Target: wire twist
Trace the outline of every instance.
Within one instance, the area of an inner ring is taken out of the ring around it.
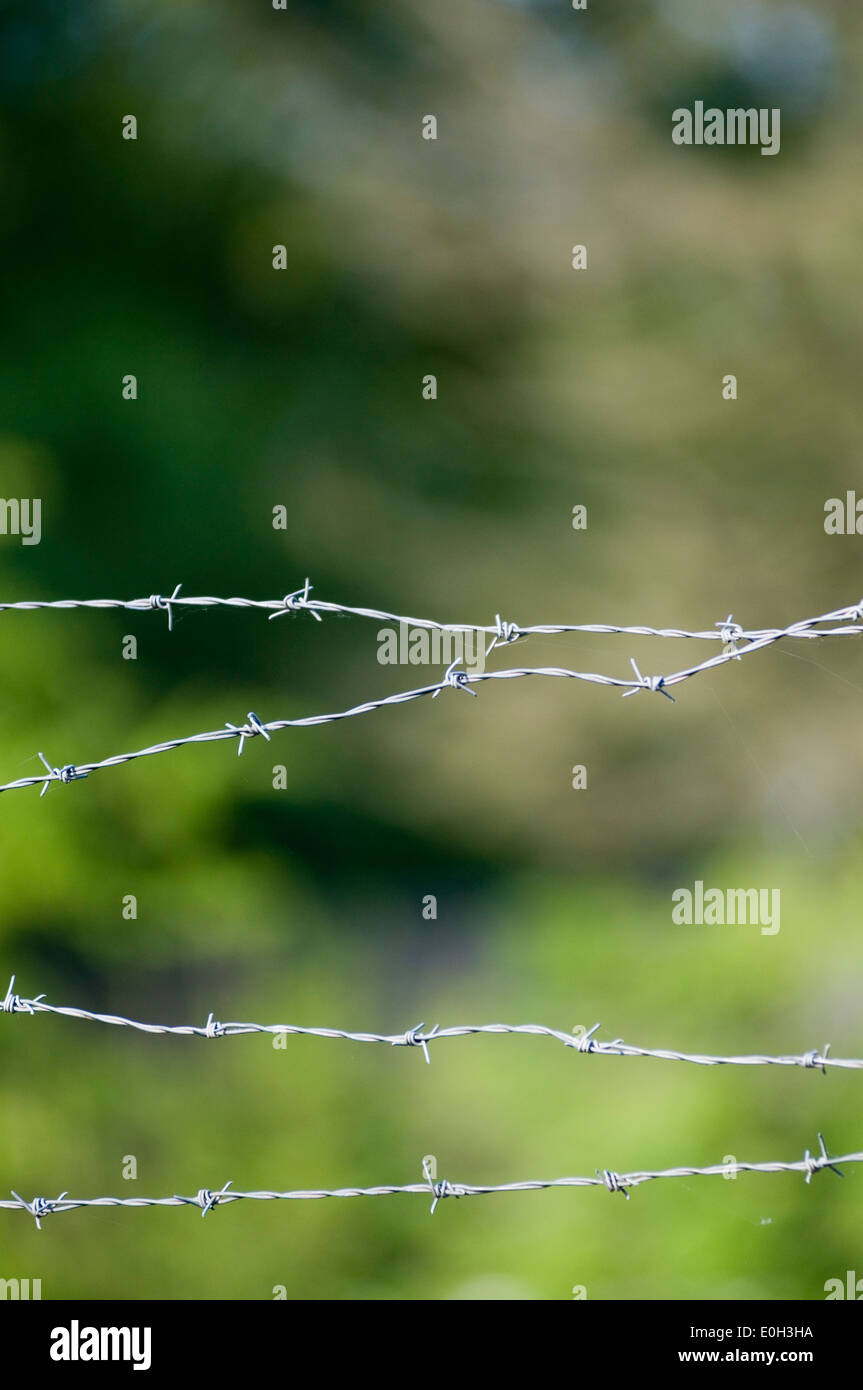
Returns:
[[[218,1192],[203,1187],[195,1196],[175,1195],[160,1198],[126,1197],[71,1198],[65,1191],[57,1199],[35,1198],[29,1202],[13,1191],[12,1200],[0,1199],[0,1209],[23,1210],[35,1218],[39,1230],[44,1216],[85,1208],[110,1207],[137,1208],[194,1206],[205,1216],[217,1206],[245,1200],[262,1201],[313,1200],[406,1194],[432,1196],[430,1211],[432,1215],[444,1199],[568,1188],[604,1188],[611,1193],[622,1193],[628,1200],[631,1189],[656,1180],[749,1173],[772,1174],[782,1172],[804,1175],[807,1185],[821,1169],[828,1168],[839,1176],[844,1176],[837,1165],[863,1164],[863,1151],[835,1157],[828,1153],[823,1136],[819,1133],[819,1153],[814,1155],[807,1149],[803,1160],[760,1162],[725,1162],[702,1167],[688,1166],[657,1170],[642,1170],[622,1174],[612,1169],[595,1169],[595,1176],[571,1176],[549,1179],[533,1179],[493,1185],[458,1183],[434,1177],[428,1157],[423,1159],[423,1183],[330,1189],[313,1189],[236,1191],[228,1182]]]
[[[720,1055],[641,1047],[626,1043],[621,1037],[605,1040],[595,1037],[601,1026],[598,1022],[585,1032],[575,1035],[541,1024],[511,1024],[505,1023],[465,1024],[442,1027],[437,1024],[425,1033],[423,1022],[396,1034],[365,1032],[282,1023],[262,1024],[254,1022],[217,1021],[211,1011],[204,1026],[188,1024],[171,1025],[142,1022],[118,1015],[96,1012],[76,1007],[48,1004],[43,993],[34,998],[23,998],[14,992],[15,978],[13,974],[0,1005],[0,1013],[50,1014],[124,1028],[159,1036],[198,1036],[209,1039],[252,1034],[303,1036],[422,1049],[426,1062],[430,1062],[429,1048],[432,1043],[475,1035],[511,1035],[548,1037],[579,1053],[621,1057],[638,1057],[708,1066],[778,1066],[817,1070],[826,1075],[827,1069],[863,1070],[863,1058],[831,1057],[829,1043],[821,1051],[811,1050],[798,1054],[776,1055],[762,1054]]]
[[[441,678],[425,686],[367,701],[342,711],[263,723],[252,711],[243,726],[228,722],[220,729],[183,736],[97,761],[53,767],[40,752],[45,774],[16,779],[0,786],[0,792],[40,785],[42,796],[52,782],[68,783],[86,778],[93,772],[194,744],[238,738],[240,755],[249,739],[287,729],[322,725],[431,696],[434,700],[444,689],[455,688],[476,696],[475,684],[528,677],[563,678],[620,689],[626,697],[644,690],[673,699],[670,688],[698,675],[789,638],[817,639],[832,636],[858,636],[863,630],[863,601],[780,629],[743,629],[730,615],[708,631],[588,624],[518,626],[504,621],[498,613],[495,625],[442,624],[426,619],[409,619],[377,610],[345,606],[309,598],[311,587],[308,578],[304,587],[278,601],[212,597],[182,598],[178,586],[168,600],[157,595],[145,600],[75,600],[29,601],[0,605],[0,610],[79,607],[144,609],[156,607],[167,610],[171,627],[175,608],[180,605],[203,607],[221,606],[271,609],[270,617],[307,610],[319,621],[322,613],[350,614],[454,633],[488,633],[492,638],[492,647],[513,642],[527,636],[572,633],[608,633],[724,641],[725,650],[690,667],[665,675],[643,676],[635,660],[631,659],[634,679],[557,667],[523,667],[493,671],[465,671],[453,660]]]
[[[214,1210],[217,1205],[224,1200],[225,1196],[232,1184],[230,1180],[219,1191],[214,1192],[209,1189],[202,1189],[198,1192],[196,1200],[197,1204],[200,1205],[202,1218],[206,1217],[210,1211]]]

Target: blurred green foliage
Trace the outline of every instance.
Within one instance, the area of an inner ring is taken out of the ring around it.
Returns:
[[[861,17],[842,5],[636,3],[575,13],[562,4],[399,0],[271,6],[214,0],[0,6],[0,246],[4,267],[0,492],[44,499],[41,545],[0,538],[1,598],[141,596],[158,590],[277,597],[311,576],[319,597],[459,621],[618,622],[705,627],[726,616],[770,626],[852,602],[860,595],[859,538],[824,536],[823,502],[857,483],[861,431],[858,128]],[[23,994],[171,1022],[220,1017],[394,1031],[426,1021],[536,1021],[694,1051],[861,1051],[859,649],[841,642],[774,649],[683,686],[675,704],[562,683],[517,681],[250,745],[240,761],[223,745],[182,750],[64,787],[2,798],[0,958]],[[861,1147],[857,1077],[582,1057],[539,1039],[471,1038],[421,1054],[315,1040],[151,1040],[52,1018],[3,1020],[0,1183],[27,1195],[196,1192],[200,1186],[291,1187],[414,1182],[427,1153],[451,1181],[494,1182],[578,1172],[799,1157],[821,1128],[835,1152]],[[44,1224],[3,1213],[1,1277],[42,1277],[45,1297],[271,1298],[396,1299],[565,1299],[581,1284],[590,1298],[822,1298],[825,1280],[861,1266],[860,1177],[784,1176],[655,1183],[629,1200],[564,1191],[443,1204],[431,1222],[422,1198],[231,1207],[201,1223],[192,1211],[75,1213]],[[258,713],[270,719],[330,710],[417,683],[415,670],[379,666],[374,623],[228,612],[163,615],[65,612],[2,616],[3,781],[39,770],[38,748],[56,764],[100,757]],[[782,106],[782,154],[672,147],[670,109],[700,99]],[[692,881],[782,888],[782,932],[673,927],[669,894]],[[625,673],[679,667],[682,645],[599,638],[531,640],[530,661]],[[589,273],[569,269],[573,242],[589,245]],[[419,139],[423,113],[438,113],[438,143]],[[720,399],[727,371],[739,375],[739,401]],[[421,400],[425,372],[439,376],[438,402]],[[423,894],[438,895],[439,920],[421,920]],[[588,531],[571,531],[571,508],[588,505]],[[125,373],[138,375],[139,400],[120,399]],[[290,270],[271,270],[275,243],[288,246]],[[571,790],[574,763],[588,766],[588,791]],[[138,636],[138,661],[120,659],[124,634]],[[125,1154],[138,1157],[138,1183],[120,1177]],[[274,505],[289,507],[288,532],[271,528]],[[273,763],[287,765],[288,790],[272,790]],[[138,116],[138,142],[119,136],[128,112]],[[127,893],[138,896],[138,920],[120,916]]]

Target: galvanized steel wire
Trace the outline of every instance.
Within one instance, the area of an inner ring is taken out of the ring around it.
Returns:
[[[475,686],[491,681],[510,680],[529,676],[570,679],[620,689],[625,698],[643,690],[661,694],[672,701],[671,688],[701,673],[742,658],[784,639],[809,639],[859,635],[863,630],[863,601],[780,628],[746,630],[729,616],[714,625],[714,630],[694,631],[600,624],[520,625],[497,616],[494,625],[441,624],[429,619],[406,618],[376,609],[354,607],[312,599],[308,579],[304,587],[278,600],[180,596],[178,585],[169,598],[152,594],[148,599],[120,600],[109,599],[28,601],[0,604],[0,611],[54,608],[113,608],[166,611],[172,628],[175,607],[236,607],[269,610],[270,619],[307,611],[320,622],[323,614],[346,614],[455,634],[482,633],[492,637],[487,654],[500,645],[509,645],[530,636],[582,632],[720,641],[724,650],[698,663],[670,674],[644,676],[632,658],[633,678],[555,667],[520,667],[493,671],[461,669],[458,660],[451,663],[439,679],[420,687],[373,699],[336,712],[266,722],[250,711],[242,724],[227,723],[221,728],[162,741],[137,750],[93,761],[55,765],[40,751],[45,772],[0,784],[0,792],[40,785],[43,796],[52,783],[67,784],[85,779],[95,772],[192,744],[237,740],[240,755],[249,739],[260,736],[269,741],[272,734],[286,729],[323,725],[431,696],[450,688],[476,696]]]

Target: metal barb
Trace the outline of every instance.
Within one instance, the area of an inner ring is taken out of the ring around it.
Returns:
[[[624,692],[624,698],[637,693],[640,689],[644,689],[662,694],[674,703],[674,697],[664,688],[666,678],[662,676],[650,676],[646,677],[642,675],[634,659],[631,658],[631,664],[639,683]]]
[[[828,1074],[826,1065],[830,1052],[831,1045],[828,1043],[820,1054],[817,1050],[813,1050],[803,1055],[802,1064],[804,1068],[816,1069],[820,1069],[824,1075]]]
[[[202,1210],[202,1219],[219,1204],[221,1200],[232,1185],[230,1179],[218,1192],[214,1192],[209,1189],[203,1189],[199,1190],[196,1200],[197,1204],[201,1206]]]
[[[495,629],[491,642],[486,651],[486,657],[499,645],[507,645],[517,641],[523,635],[516,623],[503,620],[500,614],[496,614]]]
[[[14,994],[15,975],[13,974],[10,979],[5,997],[0,1005],[0,1012],[13,1014],[22,1010],[21,1002],[18,996]],[[33,1012],[31,1007],[28,1012]]]
[[[733,621],[733,616],[730,612],[728,616],[724,622],[715,623],[716,627],[720,628],[720,639],[724,647],[734,647],[734,659],[741,660],[741,655],[736,649],[736,644],[744,638],[744,630],[741,625]]]
[[[626,1184],[626,1179],[612,1170],[601,1170],[597,1169],[596,1173],[602,1180],[609,1192],[614,1193],[621,1192],[628,1201],[630,1196]]]
[[[227,722],[226,727],[239,737],[238,756],[242,755],[246,740],[258,735],[263,736],[266,741],[271,741],[270,732],[255,713],[250,711],[247,716],[247,723],[243,726],[236,726]]]
[[[467,1195],[465,1189],[444,1179],[438,1180],[432,1176],[431,1169],[427,1159],[423,1159],[423,1174],[427,1182],[433,1198],[429,1213],[434,1215],[439,1202],[448,1197],[458,1198]]]
[[[593,1037],[599,1029],[601,1025],[598,1021],[586,1032],[580,1036],[567,1039],[566,1045],[574,1048],[581,1053],[587,1054],[595,1051],[597,1045]]]
[[[34,1015],[36,1005],[41,1003],[45,996],[41,994],[32,1000],[23,999],[14,993],[15,975],[12,975],[4,998],[0,1004],[0,1013],[6,1012],[10,1014],[23,1013]]]
[[[16,1203],[33,1216],[36,1222],[37,1229],[41,1230],[41,1219],[55,1211],[57,1203],[62,1202],[69,1194],[65,1191],[56,1199],[52,1200],[40,1197],[35,1198],[29,1203],[13,1190],[11,1195],[16,1199]]]
[[[844,1175],[831,1160],[826,1148],[823,1134],[819,1131],[818,1136],[821,1155],[813,1156],[807,1148],[803,1160],[807,1170],[805,1181],[810,1184],[813,1176],[823,1168],[827,1167],[839,1177],[844,1177]]]
[[[173,604],[178,598],[182,584],[177,584],[170,598],[165,598],[158,594],[150,596],[149,603],[150,607],[156,610],[166,611],[168,615],[168,630],[173,631]]]
[[[420,1047],[423,1051],[426,1063],[430,1064],[431,1060],[427,1044],[439,1034],[439,1025],[435,1025],[427,1035],[421,1033],[425,1023],[421,1022],[413,1028],[408,1030],[402,1037],[393,1040],[392,1046]]]
[[[476,698],[477,691],[470,689],[468,672],[458,669],[458,660],[450,664],[440,682],[438,688],[433,691],[431,699],[436,699],[443,689],[448,686],[462,690]]]
[[[40,796],[44,796],[52,781],[58,781],[65,784],[78,780],[86,779],[90,774],[86,771],[81,771],[72,764],[68,764],[60,768],[52,766],[43,753],[39,751],[38,755],[49,775],[47,778],[40,779],[43,784]]]
[[[311,612],[312,616],[320,623],[322,619],[321,615],[313,608],[309,607],[309,595],[313,587],[308,577],[306,577],[304,586],[285,596],[280,609],[269,615],[269,620],[283,616],[287,613],[295,613],[305,610]]]

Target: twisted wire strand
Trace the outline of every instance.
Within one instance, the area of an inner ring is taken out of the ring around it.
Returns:
[[[4,999],[0,1000],[0,1013],[33,1015],[43,1013],[130,1029],[152,1035],[215,1038],[253,1034],[305,1036],[422,1049],[426,1061],[430,1062],[429,1045],[442,1040],[477,1035],[531,1035],[551,1038],[580,1053],[644,1058],[691,1063],[702,1066],[774,1066],[816,1069],[826,1072],[827,1068],[863,1070],[863,1059],[831,1057],[829,1043],[822,1051],[812,1050],[800,1054],[774,1055],[759,1054],[723,1055],[684,1052],[679,1050],[646,1048],[626,1043],[621,1038],[605,1041],[595,1037],[599,1024],[579,1035],[538,1024],[493,1023],[472,1025],[435,1026],[427,1031],[423,1022],[401,1033],[389,1034],[279,1023],[267,1024],[243,1021],[217,1021],[211,1012],[204,1025],[183,1024],[172,1025],[143,1022],[118,1015],[47,1003],[43,994],[31,999],[14,993],[15,979],[13,974]]]
[[[782,1172],[803,1174],[808,1184],[821,1169],[828,1168],[841,1177],[845,1175],[838,1166],[863,1163],[863,1151],[833,1157],[827,1151],[823,1136],[819,1133],[819,1151],[814,1154],[806,1150],[803,1159],[786,1162],[727,1162],[704,1167],[683,1166],[659,1170],[641,1170],[623,1174],[610,1169],[596,1169],[596,1176],[575,1176],[521,1181],[492,1185],[457,1183],[433,1177],[426,1159],[423,1164],[424,1181],[409,1184],[317,1189],[236,1191],[227,1182],[219,1191],[203,1188],[194,1196],[72,1198],[65,1192],[55,1199],[37,1197],[28,1201],[13,1191],[11,1199],[0,1199],[0,1209],[25,1211],[36,1219],[37,1228],[46,1216],[83,1208],[114,1207],[134,1208],[194,1206],[206,1217],[215,1207],[246,1200],[259,1201],[312,1200],[399,1195],[432,1195],[431,1214],[443,1199],[565,1188],[605,1187],[610,1193],[622,1193],[628,1200],[629,1190],[655,1180],[738,1174],[747,1172],[771,1174]]]
[[[458,634],[485,634],[495,639],[495,644],[507,644],[531,635],[557,635],[571,633],[602,635],[614,634],[714,641],[728,643],[795,636],[801,638],[858,634],[863,627],[848,626],[819,630],[824,623],[859,623],[863,618],[863,601],[780,628],[746,629],[734,621],[731,614],[707,630],[686,630],[681,628],[590,623],[525,625],[503,621],[498,614],[494,624],[447,623],[425,618],[410,617],[375,608],[342,604],[309,597],[313,587],[307,577],[304,586],[281,598],[257,600],[239,596],[189,596],[180,594],[181,585],[177,585],[169,598],[157,594],[135,599],[80,599],[28,600],[0,603],[0,612],[17,611],[85,609],[148,611],[165,611],[172,629],[175,609],[233,608],[267,611],[270,619],[306,611],[318,620],[325,614],[361,617],[377,621]]]
[[[698,674],[772,644],[779,637],[770,635],[752,641],[748,646],[733,652],[725,651],[693,667],[665,676],[642,676],[633,660],[635,680],[560,668],[519,668],[488,672],[458,670],[456,662],[451,665],[440,680],[414,689],[370,700],[344,710],[292,719],[263,722],[251,711],[244,725],[227,724],[222,728],[166,740],[141,749],[86,763],[53,766],[41,751],[39,755],[46,773],[17,779],[0,785],[0,793],[41,784],[43,796],[52,782],[68,783],[86,778],[93,772],[193,744],[239,739],[238,753],[242,753],[247,740],[260,734],[268,741],[271,734],[286,729],[323,725],[430,696],[435,699],[446,688],[456,688],[475,696],[472,686],[489,681],[507,680],[530,676],[571,679],[621,689],[626,697],[644,690],[661,693],[673,701],[668,689]]]
[[[474,686],[489,681],[510,680],[529,676],[570,679],[620,689],[626,698],[643,690],[658,693],[673,701],[670,688],[697,675],[748,655],[786,638],[860,634],[863,626],[823,628],[819,624],[863,618],[863,600],[856,605],[793,624],[787,628],[745,632],[728,618],[720,625],[719,639],[724,641],[723,651],[690,667],[665,675],[644,676],[632,659],[634,679],[554,667],[523,667],[493,671],[462,670],[454,660],[439,680],[414,689],[381,697],[332,713],[265,722],[251,711],[244,725],[225,724],[222,728],[171,739],[134,751],[91,762],[53,766],[41,751],[39,755],[46,772],[0,784],[0,792],[41,785],[43,796],[53,782],[68,783],[83,780],[93,772],[193,744],[239,739],[238,753],[242,754],[247,740],[287,729],[327,724],[429,696],[435,698],[448,687],[476,696]],[[498,618],[494,629],[450,626],[449,631],[488,631],[496,634],[492,645],[511,642],[532,632],[597,631],[691,637],[716,637],[716,633],[688,633],[676,630],[584,627],[550,627],[523,629]],[[353,609],[309,599],[307,588],[287,597],[271,617],[308,608],[319,621],[321,611],[343,612],[416,623],[420,626],[435,627],[429,620],[398,619],[375,610]],[[53,601],[55,606],[142,606],[167,608],[171,622],[173,606],[180,602],[176,589],[171,597],[124,602],[111,600]],[[273,601],[207,599],[209,603],[248,606],[271,605]]]

